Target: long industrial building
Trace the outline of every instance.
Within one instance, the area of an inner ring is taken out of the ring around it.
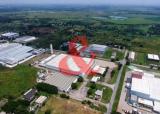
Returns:
[[[132,74],[131,91],[131,97],[130,99],[131,103],[136,104],[140,106],[148,107],[154,110],[155,111],[160,113],[160,90],[159,86],[160,82],[160,79],[155,77],[153,74],[145,73],[146,72],[138,73],[133,72]]]
[[[53,55],[44,60],[40,63],[40,65],[48,68],[51,69],[58,71],[59,71],[70,74],[75,75],[83,76],[87,75],[90,71],[94,64],[94,59],[88,58],[83,57],[83,58],[78,56],[74,56],[66,54],[62,54],[58,55]],[[82,63],[81,59],[82,61],[82,58],[84,63]],[[67,65],[68,67],[65,66]],[[64,59],[64,63],[63,61]],[[77,63],[78,62],[80,63]]]
[[[24,46],[20,44],[16,43],[4,43],[6,44],[1,44],[0,47],[0,64],[4,65],[2,66],[11,67],[9,68],[15,67],[15,66],[24,62],[34,57],[35,55],[32,54],[33,49],[32,47]]]

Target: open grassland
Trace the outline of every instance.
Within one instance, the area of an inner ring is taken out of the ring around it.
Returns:
[[[108,48],[104,54],[104,56],[103,57],[107,59],[110,59],[112,55],[112,53],[116,52],[116,58],[120,60],[123,59],[124,55],[124,52],[116,50],[117,49]]]
[[[111,19],[108,21],[116,24],[159,24],[160,22],[158,19],[151,18],[139,17],[132,17],[127,19],[121,20],[111,20]]]
[[[33,86],[36,82],[36,77],[37,69],[33,68],[34,67],[30,67],[27,65],[18,65],[18,66],[12,69],[6,68],[1,67],[0,70],[0,98],[3,97],[7,97],[9,96],[16,97],[20,95],[28,89],[32,87],[33,87]]]
[[[154,54],[159,54],[160,50],[160,37],[156,36],[152,38],[147,39],[149,38],[143,39],[145,38],[137,38],[132,41],[132,44],[131,49],[135,51],[146,53],[154,53],[152,54],[156,53]]]
[[[147,54],[149,53],[137,52],[136,51],[136,56],[134,61],[133,62],[133,63],[143,65],[155,64],[159,65],[157,64],[160,64],[160,62],[149,60],[147,58]],[[154,53],[153,52],[153,54],[154,54]]]
[[[51,97],[45,105],[45,106],[42,107],[38,113],[39,114],[45,114],[46,111],[49,110],[51,111],[51,114],[101,114],[101,113],[92,109],[85,105],[80,103],[80,102],[73,100],[68,100],[59,98],[52,96],[54,97]]]

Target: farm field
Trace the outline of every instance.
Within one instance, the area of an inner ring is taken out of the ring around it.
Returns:
[[[5,97],[3,98],[8,97],[17,97],[21,95],[23,93],[28,89],[29,89],[34,86],[35,82],[36,84],[36,79],[37,69],[32,67],[30,67],[27,65],[18,65],[18,66],[12,69],[4,68],[1,67],[0,70],[0,88],[1,86],[0,93],[0,98]]]

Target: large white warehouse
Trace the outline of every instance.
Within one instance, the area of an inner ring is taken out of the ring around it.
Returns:
[[[20,64],[30,59],[36,55],[33,55],[32,52],[33,48],[26,46],[20,45],[22,44],[14,43],[4,43],[6,44],[1,44],[0,47],[0,64],[5,65],[3,66],[9,67],[11,68],[17,66],[15,65]]]
[[[40,65],[48,68],[51,69],[63,72],[70,74],[82,76],[89,74],[92,69],[92,68],[94,65],[94,59],[88,58],[83,57],[83,58],[78,56],[74,56],[66,54],[61,54],[59,55],[53,55],[44,60],[40,63]],[[85,63],[82,63],[83,62]]]
[[[159,86],[160,82],[160,78],[156,78],[153,74],[149,74],[144,72],[142,76],[138,77],[132,77],[131,90],[131,102],[134,103],[148,107],[152,108],[155,111],[160,112],[160,90]]]

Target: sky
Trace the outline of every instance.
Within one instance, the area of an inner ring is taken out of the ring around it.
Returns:
[[[151,6],[155,5],[156,6],[160,6],[160,0],[0,0],[0,4],[2,5],[3,4],[79,4],[84,5],[82,4],[89,5],[146,5],[150,6],[151,4]]]

